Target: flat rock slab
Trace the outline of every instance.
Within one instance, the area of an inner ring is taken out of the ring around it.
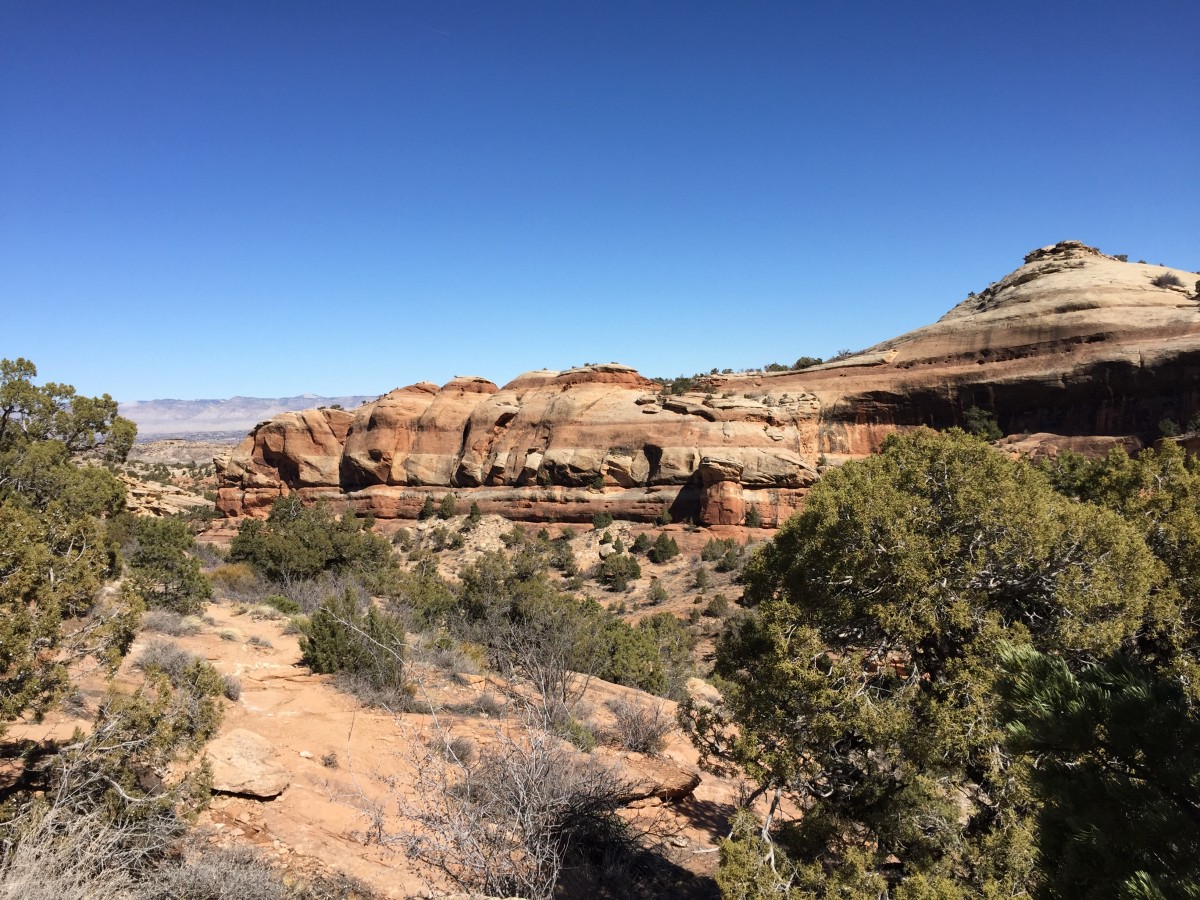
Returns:
[[[267,739],[251,731],[238,728],[219,736],[208,745],[206,753],[213,770],[212,790],[264,799],[276,797],[287,788],[292,776],[285,768],[274,761],[276,750]]]

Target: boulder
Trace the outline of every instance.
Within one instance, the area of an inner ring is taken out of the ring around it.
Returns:
[[[621,773],[626,780],[627,790],[620,799],[621,805],[629,805],[651,798],[670,803],[680,802],[690,796],[701,783],[701,775],[697,771],[682,766],[670,760],[636,753],[623,754],[621,761]]]
[[[206,755],[212,767],[212,789],[218,792],[249,796],[261,799],[270,799],[282,793],[290,784],[291,775],[284,767],[273,761],[277,754],[275,748],[266,738],[245,729],[238,728],[220,735],[207,745]]]

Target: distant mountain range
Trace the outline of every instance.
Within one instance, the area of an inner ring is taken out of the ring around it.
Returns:
[[[366,402],[376,400],[375,396],[322,397],[311,393],[285,398],[234,397],[227,399],[204,399],[190,400],[162,399],[120,403],[120,414],[137,423],[139,441],[169,438],[203,438],[211,440],[234,440],[242,438],[257,424],[284,412],[336,405],[346,409],[352,409]]]

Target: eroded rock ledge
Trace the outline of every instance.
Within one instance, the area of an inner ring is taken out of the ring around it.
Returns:
[[[967,298],[937,322],[834,363],[799,371],[711,376],[696,393],[668,397],[632,368],[614,364],[525,373],[502,388],[480,377],[459,377],[440,387],[425,382],[398,389],[352,412],[329,408],[286,413],[256,427],[220,466],[219,509],[227,515],[263,515],[280,494],[346,501],[362,514],[415,518],[427,498],[454,492],[461,503],[478,502],[482,511],[535,521],[585,521],[601,510],[632,519],[654,519],[663,513],[705,524],[740,524],[752,507],[770,525],[797,509],[822,464],[873,452],[889,433],[922,425],[942,427],[960,423],[965,409],[976,406],[993,411],[1006,434],[1047,432],[1067,437],[1108,436],[1137,441],[1153,435],[1164,416],[1183,421],[1200,409],[1200,308],[1189,287],[1155,286],[1156,276],[1173,271],[1184,286],[1195,283],[1194,273],[1122,261],[1071,240],[1030,252],[1023,267]]]

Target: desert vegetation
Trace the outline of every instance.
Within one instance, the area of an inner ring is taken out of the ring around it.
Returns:
[[[77,465],[80,455],[99,450],[106,461],[118,463],[129,450],[136,430],[118,415],[111,397],[83,398],[66,384],[35,385],[36,367],[24,359],[0,361],[0,666],[0,738],[16,721],[37,719],[68,693],[73,668],[89,659],[114,672],[129,647],[144,606],[187,607],[207,589],[202,577],[186,560],[186,539],[175,525],[132,526],[120,516],[125,488],[105,465]],[[186,766],[220,724],[225,683],[209,664],[161,645],[138,661],[145,676],[132,691],[112,686],[103,696],[88,730],[78,730],[66,740],[10,740],[3,744],[7,774],[0,789],[0,891],[11,897],[152,897],[151,882],[208,794],[207,768]],[[111,584],[125,568],[120,547],[128,539],[135,545],[123,584]]]
[[[1154,277],[1151,281],[1152,285],[1162,288],[1179,287],[1183,287],[1184,283],[1177,275],[1172,272],[1164,272]]]
[[[1200,471],[1173,443],[1131,459],[1118,451],[1095,463],[1065,454],[1043,469],[1005,457],[964,432],[922,432],[887,441],[880,455],[833,470],[809,495],[807,507],[751,558],[745,573],[748,614],[733,620],[720,638],[716,663],[723,703],[686,703],[682,719],[712,769],[747,771],[769,804],[765,816],[737,815],[718,877],[724,896],[1185,896],[1198,888],[1195,773],[1195,599]]]

